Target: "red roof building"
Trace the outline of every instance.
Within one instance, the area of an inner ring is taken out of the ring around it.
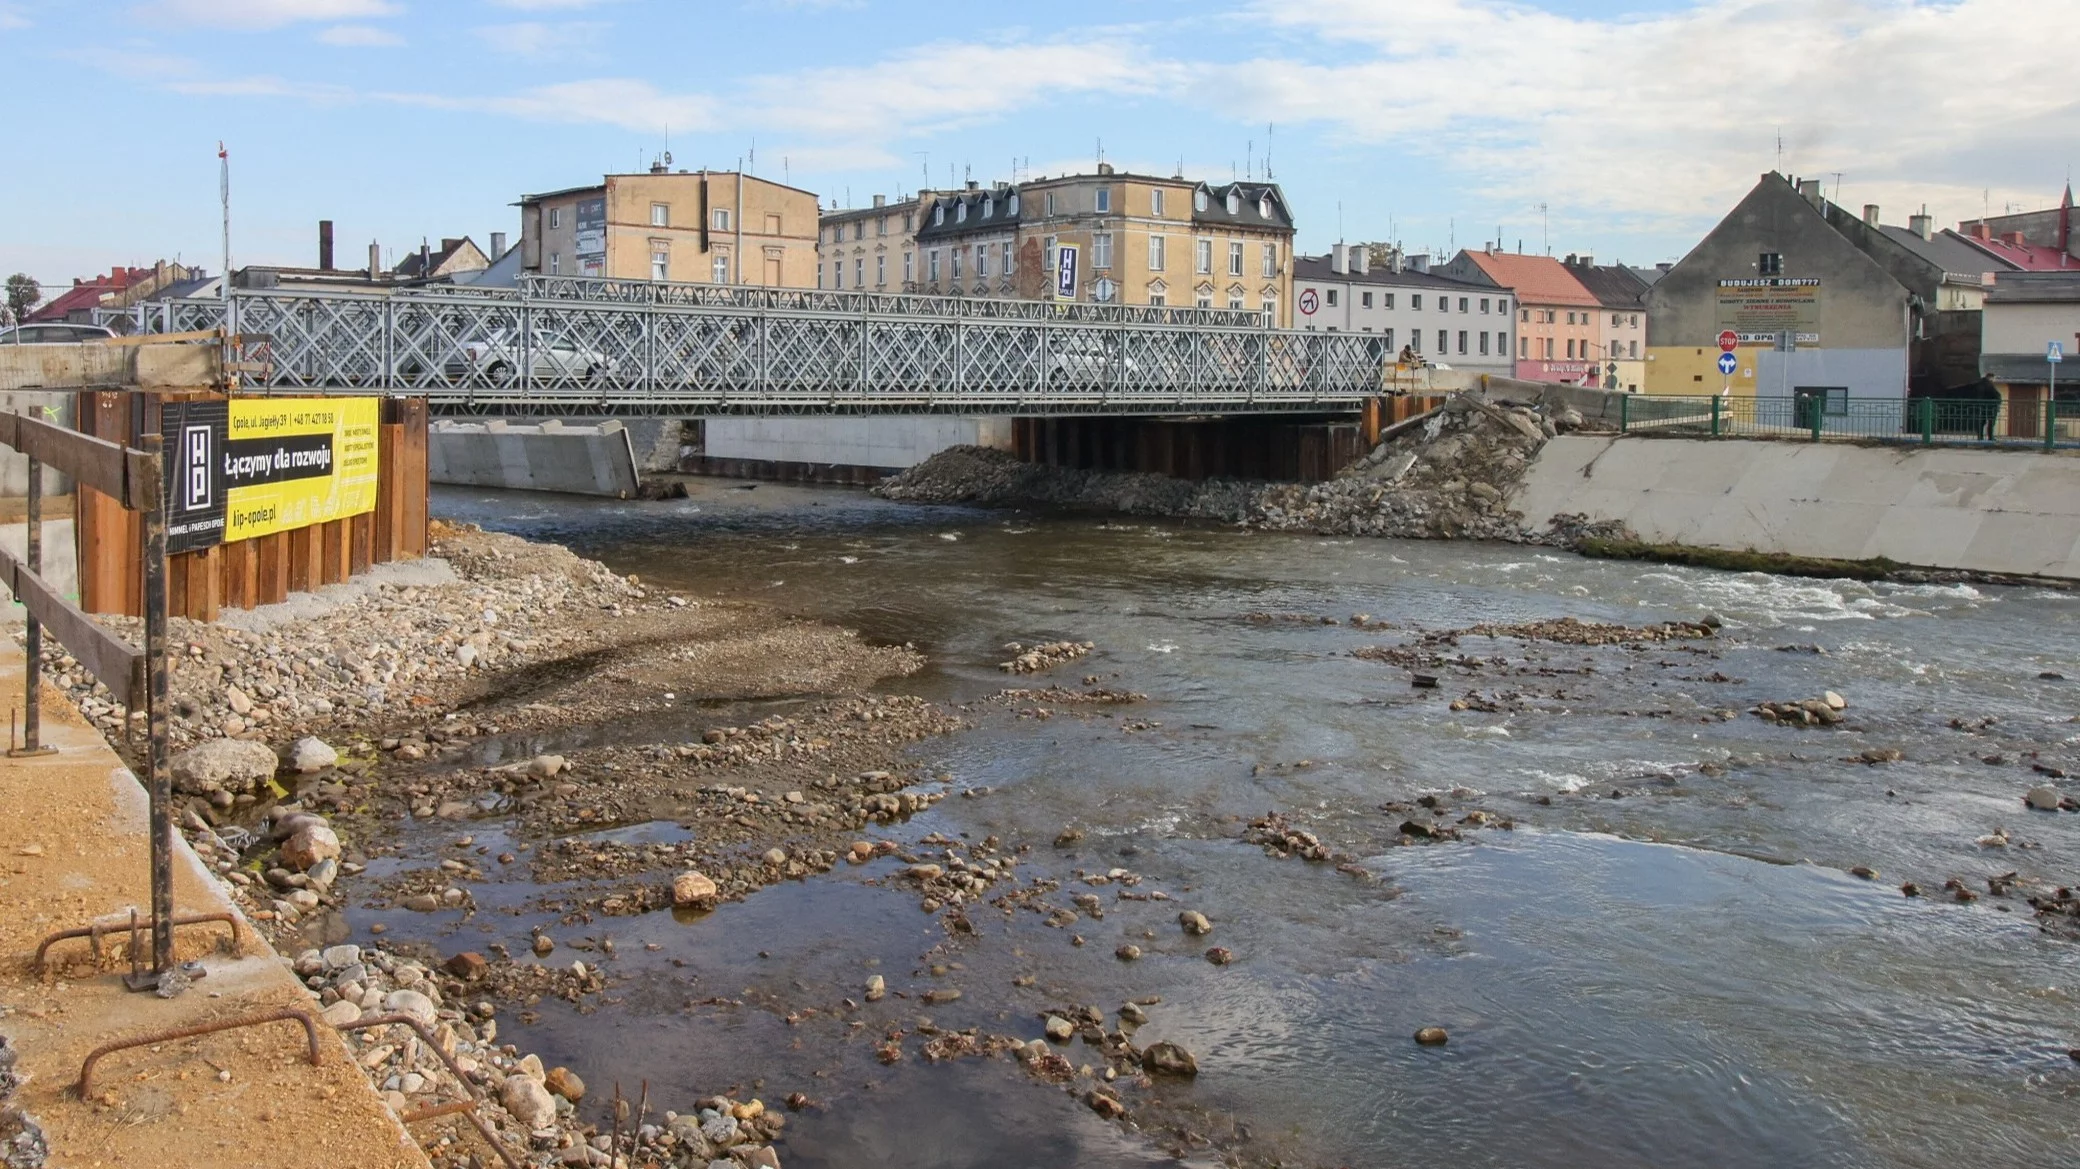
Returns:
[[[1461,251],[1441,273],[1446,276],[1515,291],[1518,304],[1516,378],[1574,384],[1598,384],[1601,367],[1598,296],[1578,281],[1561,261],[1549,256],[1470,249]]]
[[[2021,213],[1961,223],[1957,235],[1970,244],[2025,271],[2055,271],[2080,272],[2080,237],[2075,236],[2076,216],[2073,192],[2069,182],[2059,206],[2051,210]]]
[[[124,306],[151,295],[158,288],[200,275],[200,270],[162,261],[151,267],[111,269],[107,275],[99,275],[83,280],[75,278],[71,287],[60,292],[49,301],[26,315],[27,322],[92,323],[94,309]]]

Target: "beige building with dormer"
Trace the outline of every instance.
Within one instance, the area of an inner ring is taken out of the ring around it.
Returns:
[[[818,202],[814,193],[736,172],[670,171],[658,165],[646,173],[605,175],[601,184],[525,196],[521,201],[521,270],[530,275],[556,275],[766,287],[815,288]]]
[[[1078,300],[1092,303],[1236,309],[1269,313],[1277,327],[1291,326],[1293,218],[1281,190],[1273,183],[1214,184],[1122,173],[1100,163],[1096,173],[919,194],[891,205],[879,196],[872,207],[824,212],[819,246],[818,287],[844,290],[1036,299],[1052,295],[1057,247],[1071,245],[1079,249]]]

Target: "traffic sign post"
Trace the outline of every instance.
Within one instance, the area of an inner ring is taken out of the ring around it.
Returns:
[[[2046,357],[2049,372],[2046,400],[2045,445],[2048,450],[2055,444],[2055,429],[2057,417],[2056,392],[2056,373],[2063,358],[2062,342],[2050,340],[2047,344]]]
[[[1738,336],[1733,330],[1724,330],[1718,336],[1718,344],[1723,353],[1732,353],[1738,346]]]
[[[1732,351],[1726,351],[1721,354],[1717,361],[1717,368],[1724,376],[1731,378],[1737,370],[1738,360]]]

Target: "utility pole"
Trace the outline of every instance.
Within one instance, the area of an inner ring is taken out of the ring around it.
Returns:
[[[231,226],[228,151],[221,139],[218,144],[218,155],[220,162],[220,197],[222,208],[222,271],[220,281],[220,291],[223,305],[226,336],[235,334],[236,328],[231,290]]]

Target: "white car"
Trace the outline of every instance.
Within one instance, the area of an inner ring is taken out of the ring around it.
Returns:
[[[64,344],[99,341],[115,336],[113,330],[99,325],[58,322],[41,322],[0,329],[0,344]]]
[[[525,363],[528,376],[537,379],[596,379],[614,372],[614,362],[602,353],[582,346],[558,334],[538,331],[527,347]],[[487,340],[467,342],[461,346],[462,359],[448,362],[446,372],[451,379],[478,378],[495,382],[511,381],[519,376],[524,360],[514,337],[502,335]]]

